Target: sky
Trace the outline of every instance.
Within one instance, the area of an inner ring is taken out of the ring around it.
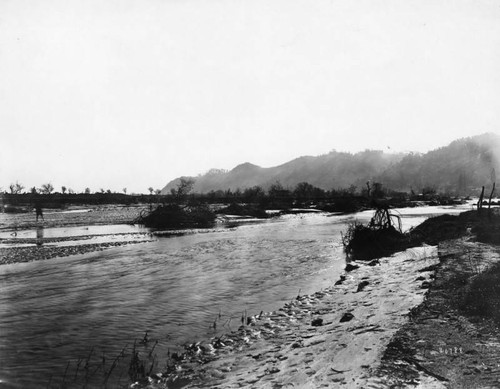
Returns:
[[[214,168],[231,169],[241,163],[250,162],[265,168],[278,165],[303,155],[321,155],[332,150],[353,152],[369,149],[424,152],[446,145],[456,139],[488,132],[500,133],[500,2],[487,0],[312,0],[43,0],[0,0],[0,189],[5,190],[16,181],[30,189],[50,182],[58,192],[63,185],[78,192],[86,189],[148,193],[149,186],[159,190],[171,180],[184,175],[195,176]]]

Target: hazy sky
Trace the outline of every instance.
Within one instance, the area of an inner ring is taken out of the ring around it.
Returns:
[[[457,0],[375,1],[350,0],[306,1],[284,0],[98,0],[94,1],[48,0],[40,1],[0,0],[0,187],[4,189],[17,180],[29,188],[51,182],[59,191],[62,184],[79,192],[86,188],[147,193],[147,187],[161,188],[176,176],[201,174],[211,168],[230,169],[246,161],[265,167],[274,166],[302,155],[316,155],[332,151],[357,151],[369,148],[397,151],[427,151],[459,138],[487,132],[500,132],[500,1]]]

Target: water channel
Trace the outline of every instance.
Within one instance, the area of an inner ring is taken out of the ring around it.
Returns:
[[[260,223],[203,233],[158,238],[152,242],[127,245],[87,254],[41,261],[0,266],[0,388],[58,387],[63,376],[66,384],[74,378],[75,387],[81,387],[84,361],[90,360],[101,380],[107,367],[99,371],[99,362],[109,367],[124,347],[142,339],[146,331],[151,342],[159,340],[154,350],[160,371],[168,353],[177,350],[186,342],[206,339],[238,328],[243,311],[250,315],[277,309],[298,294],[308,294],[329,286],[337,280],[345,264],[340,235],[354,219],[365,222],[372,216],[372,211],[346,216],[324,214],[290,215]],[[400,210],[405,230],[418,224],[430,215],[458,212],[471,207],[467,205],[459,207],[425,207]],[[115,382],[126,382],[126,362],[123,367],[115,369]],[[60,230],[46,232],[49,236],[61,234]]]

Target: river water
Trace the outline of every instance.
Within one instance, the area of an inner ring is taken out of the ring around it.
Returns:
[[[366,221],[372,216],[372,211],[348,216],[317,214],[287,216],[257,224],[245,225],[230,229],[180,236],[159,238],[151,242],[118,247],[83,255],[41,261],[0,266],[0,387],[11,388],[48,387],[82,387],[86,382],[91,386],[102,384],[110,371],[109,388],[127,382],[127,371],[134,339],[138,341],[137,349],[145,359],[156,355],[156,371],[162,371],[169,352],[177,351],[186,342],[206,339],[238,328],[243,314],[251,315],[276,309],[299,294],[308,294],[329,286],[337,280],[345,264],[340,235],[353,220]],[[429,207],[400,210],[405,229],[417,224],[430,215],[458,212],[470,206],[450,208]],[[149,343],[139,344],[147,331]]]

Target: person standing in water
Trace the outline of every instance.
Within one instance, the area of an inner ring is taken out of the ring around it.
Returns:
[[[42,208],[39,200],[36,200],[35,203],[36,221],[38,222],[39,217],[41,217],[43,221],[44,220]]]

